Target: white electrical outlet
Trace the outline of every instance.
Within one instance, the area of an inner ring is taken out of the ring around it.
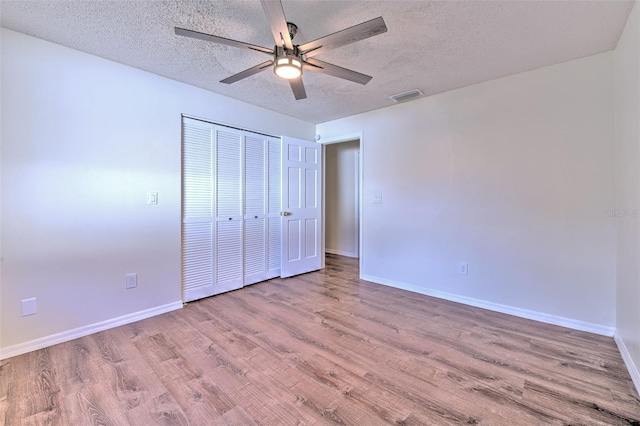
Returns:
[[[374,194],[373,197],[373,203],[377,204],[381,204],[382,202],[382,195],[380,194]]]
[[[37,313],[37,309],[36,298],[32,298],[28,299],[25,299],[21,301],[21,306],[22,316],[27,316],[32,315]]]
[[[137,274],[135,273],[131,273],[133,274],[127,274],[126,277],[126,288],[129,289],[137,287]]]
[[[459,262],[459,266],[458,268],[459,274],[464,275],[468,275],[468,263],[464,262]]]

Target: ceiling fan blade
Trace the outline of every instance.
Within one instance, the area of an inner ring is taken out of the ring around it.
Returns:
[[[368,83],[372,78],[372,77],[355,71],[344,68],[322,61],[312,58],[307,58],[304,64],[306,69],[340,78],[364,85]]]
[[[273,49],[271,49],[239,41],[190,30],[175,27],[175,34],[179,35],[213,42],[229,46],[251,50],[272,55],[273,53]]]
[[[245,70],[241,72],[224,79],[220,81],[221,83],[230,84],[234,83],[242,79],[249,77],[265,70],[273,65],[273,61],[270,60]]]
[[[271,29],[276,46],[283,46],[292,51],[293,47],[287,23],[284,13],[282,5],[280,0],[261,0],[262,5]]]
[[[298,78],[289,80],[290,85],[296,100],[299,100],[307,98],[306,93],[304,86],[303,81],[301,77]]]
[[[308,57],[314,56],[327,50],[342,46],[377,35],[387,32],[387,28],[382,17],[378,17],[369,21],[353,26],[299,46],[299,50]]]

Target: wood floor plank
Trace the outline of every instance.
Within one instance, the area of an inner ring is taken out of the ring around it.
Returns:
[[[15,425],[315,425],[333,424],[356,425],[394,424],[399,425],[640,425],[640,401],[613,339],[523,319],[362,281],[358,277],[358,260],[330,255],[324,270],[287,279],[276,279],[189,304],[178,310],[0,362],[0,424]]]
[[[41,350],[28,353],[21,357],[16,357],[9,360],[16,370],[13,378],[14,382],[9,384],[8,399],[8,411],[4,422],[11,424],[16,417],[21,420],[21,424],[34,425],[64,425],[66,421],[63,416],[63,396],[60,391],[58,380],[58,372],[50,355],[51,351],[48,347]]]
[[[66,407],[65,411],[68,415],[68,424],[89,425],[105,425],[114,426],[129,423],[125,414],[120,408],[118,402],[114,399],[100,397],[104,393],[104,389],[100,384],[83,385],[77,392],[67,394],[65,398],[65,403]]]
[[[215,420],[212,424],[214,426],[259,426],[254,420],[240,405],[229,410]]]
[[[553,415],[568,423],[588,424],[605,426],[626,425],[637,423],[636,419],[629,418],[619,413],[613,412],[579,396],[558,391],[544,386],[526,382],[525,385],[525,397],[530,404],[540,407],[545,407],[545,410],[553,413]],[[572,407],[569,413],[566,409],[567,405]]]
[[[87,336],[76,340],[58,345],[49,348],[52,359],[56,359],[56,368],[59,373],[59,382],[61,393],[65,399],[62,409],[69,424],[99,424],[112,425],[126,422],[126,418],[117,400],[110,397],[102,398],[105,389],[110,391],[111,387],[106,385],[112,377],[110,365],[102,363],[98,347],[94,341],[94,336]]]
[[[8,423],[6,420],[9,407],[9,385],[15,381],[15,370],[11,360],[0,361],[0,426]]]
[[[394,395],[375,386],[362,376],[352,372],[349,365],[342,366],[332,362],[320,355],[315,355],[305,360],[301,360],[296,367],[304,372],[318,382],[335,389],[341,393],[344,397],[354,401],[387,423],[394,423],[401,422],[408,417],[417,407],[408,405]]]

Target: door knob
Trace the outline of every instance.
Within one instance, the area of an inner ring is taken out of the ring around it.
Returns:
[[[288,212],[286,211],[281,214],[284,216],[290,216],[294,213],[291,212]]]

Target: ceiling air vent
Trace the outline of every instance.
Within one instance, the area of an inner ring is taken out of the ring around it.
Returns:
[[[420,96],[424,94],[423,93],[422,91],[418,89],[414,89],[409,91],[390,96],[390,99],[394,100],[396,102],[401,102],[409,100]]]

